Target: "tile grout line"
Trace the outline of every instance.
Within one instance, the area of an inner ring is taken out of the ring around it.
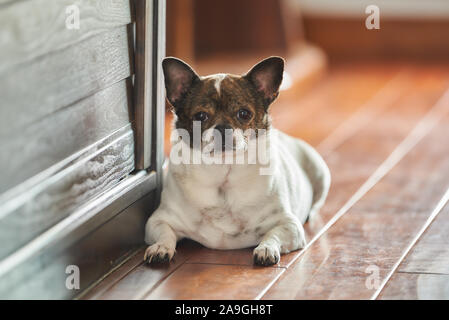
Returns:
[[[384,279],[379,287],[370,299],[371,300],[376,300],[385,287],[388,282],[394,274],[408,254],[419,240],[424,233],[437,216],[448,202],[449,200],[449,187],[445,193],[436,206],[420,230],[411,242],[407,247],[401,256],[394,265],[388,274]]]
[[[256,300],[261,300],[263,297],[267,292],[279,279],[282,275],[286,272],[287,268],[284,268],[278,275],[274,277],[266,287],[253,299]]]
[[[303,255],[306,250],[310,247],[332,226],[357,202],[371,189],[415,146],[432,129],[449,110],[445,109],[449,103],[449,89],[447,89],[440,98],[421,120],[415,126],[411,131],[393,151],[387,158],[343,206],[313,238],[302,250],[302,251],[287,264],[287,269]],[[274,283],[273,280],[255,299],[260,300],[268,291]],[[283,272],[275,279],[279,279]]]

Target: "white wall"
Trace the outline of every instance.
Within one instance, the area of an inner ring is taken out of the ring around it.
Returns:
[[[445,19],[449,19],[449,0],[289,0],[287,1],[298,2],[302,12],[306,15],[324,15],[354,17],[366,16],[365,9],[368,5],[377,5],[380,9],[381,17],[410,18],[422,18],[427,19],[432,18]]]

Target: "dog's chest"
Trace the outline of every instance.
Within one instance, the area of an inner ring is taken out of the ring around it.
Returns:
[[[189,237],[202,243],[207,246],[218,248],[231,248],[249,246],[255,244],[258,238],[256,230],[260,224],[259,215],[263,214],[266,197],[264,193],[267,189],[266,177],[258,175],[256,168],[245,169],[234,166],[219,166],[200,170],[193,170],[187,173],[182,186],[186,199],[193,205],[195,218],[191,220],[192,224],[187,231]]]

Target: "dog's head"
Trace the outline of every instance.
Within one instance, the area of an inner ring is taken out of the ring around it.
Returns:
[[[186,129],[192,138],[194,124],[201,124],[201,133],[203,138],[213,131],[214,138],[218,133],[222,138],[213,140],[220,141],[220,147],[224,150],[245,148],[248,140],[244,133],[251,129],[256,132],[261,129],[269,129],[270,121],[268,114],[268,108],[278,95],[284,68],[284,60],[279,57],[270,57],[260,62],[253,67],[244,75],[218,74],[203,77],[198,75],[188,64],[176,58],[169,57],[164,59],[162,64],[164,73],[167,98],[176,114],[175,129]],[[232,140],[232,145],[228,142]]]

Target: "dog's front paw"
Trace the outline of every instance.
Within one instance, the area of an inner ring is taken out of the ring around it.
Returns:
[[[173,248],[169,247],[164,244],[160,243],[155,243],[147,248],[144,255],[144,262],[145,260],[148,264],[155,263],[168,263],[173,257],[175,253],[175,248]]]
[[[255,248],[253,252],[254,263],[257,265],[267,266],[276,264],[279,262],[280,258],[280,253],[279,249],[275,246],[266,244],[261,244]]]

